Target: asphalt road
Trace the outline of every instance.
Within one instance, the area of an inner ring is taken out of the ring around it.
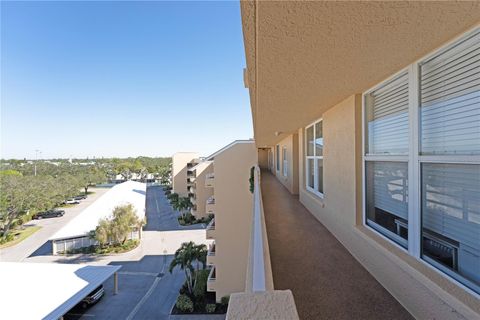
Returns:
[[[206,224],[198,224],[190,226],[179,226],[177,218],[180,214],[180,213],[173,210],[169,204],[161,186],[152,186],[147,189],[146,200],[146,208],[147,224],[144,228],[145,231],[161,231],[184,230],[191,230],[206,229]]]

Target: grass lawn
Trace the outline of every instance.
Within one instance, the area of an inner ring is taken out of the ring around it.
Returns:
[[[62,204],[56,207],[60,208],[70,208],[76,206],[76,204]]]
[[[31,226],[21,230],[13,230],[12,233],[14,233],[14,239],[10,241],[0,245],[0,249],[8,247],[15,245],[19,243],[30,236],[41,228],[40,226]]]

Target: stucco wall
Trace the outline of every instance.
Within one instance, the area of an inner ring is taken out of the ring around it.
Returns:
[[[235,144],[215,157],[214,162],[215,184],[214,192],[215,200],[215,214],[216,272],[216,281],[215,286],[217,299],[235,292],[243,292],[245,288],[245,283],[248,257],[248,253],[252,215],[253,197],[249,190],[250,168],[257,163],[257,150],[253,141],[252,142]]]
[[[298,176],[298,135],[299,134],[295,133],[290,135],[289,135],[279,142],[280,148],[280,171],[274,170],[274,173],[277,177],[280,182],[293,194],[298,194],[299,183]],[[282,153],[284,146],[287,150],[287,163],[288,167],[287,172],[287,176],[283,176],[283,164]],[[277,156],[275,151],[274,153],[275,157]]]
[[[480,319],[480,304],[478,298],[464,290],[437,271],[411,256],[362,225],[361,124],[361,95],[353,95],[323,114],[324,150],[324,200],[317,197],[305,189],[304,155],[304,129],[299,130],[300,139],[299,148],[300,180],[299,199],[311,213],[329,229],[332,233],[369,272],[413,315],[419,319]]]
[[[199,153],[189,152],[177,152],[172,157],[172,191],[179,194],[181,196],[185,197],[188,195],[187,186],[187,163],[194,159],[199,157]]]
[[[213,172],[213,161],[206,161],[197,165],[195,173],[196,173],[195,185],[195,189],[196,205],[197,209],[195,212],[195,217],[199,218],[207,216],[205,208],[206,206],[206,201],[209,197],[213,195],[213,188],[205,186],[205,179],[207,174]]]
[[[258,164],[260,168],[264,169],[268,169],[268,148],[259,148],[258,151]]]

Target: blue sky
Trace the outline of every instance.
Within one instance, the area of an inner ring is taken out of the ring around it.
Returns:
[[[247,139],[253,137],[248,91],[244,88],[242,74],[245,62],[239,3],[235,2],[2,2],[1,13],[1,158],[33,158],[37,149],[41,150],[43,158],[63,157],[158,156],[169,156],[177,151],[198,151],[206,155],[235,139]]]

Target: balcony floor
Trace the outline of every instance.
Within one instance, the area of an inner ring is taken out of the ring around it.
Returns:
[[[264,170],[262,174],[262,185],[263,201],[275,289],[290,289],[293,293],[300,318],[305,319],[413,319],[410,315],[373,277],[309,211],[300,203],[297,196],[291,195],[283,185],[269,172]]]

